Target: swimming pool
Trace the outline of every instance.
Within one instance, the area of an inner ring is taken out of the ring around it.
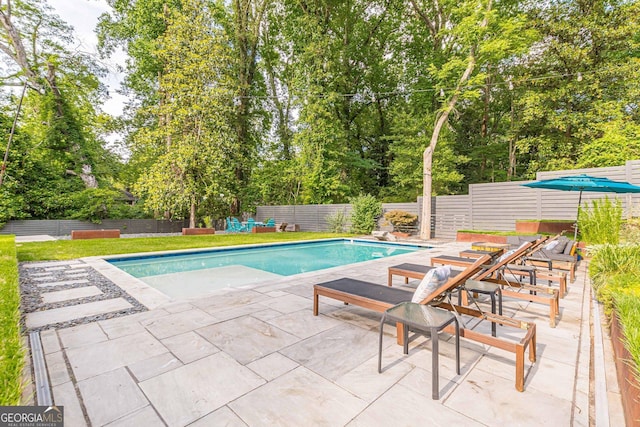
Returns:
[[[352,239],[334,239],[320,241],[265,245],[237,248],[227,248],[166,254],[111,258],[106,260],[113,265],[172,297],[193,296],[210,290],[251,284],[270,279],[356,263],[386,257],[409,253],[426,248],[415,245],[393,244]]]

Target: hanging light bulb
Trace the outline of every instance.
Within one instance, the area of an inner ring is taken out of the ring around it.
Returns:
[[[440,96],[443,97],[445,96],[445,93],[443,89],[441,87],[440,92]]]
[[[581,72],[578,72],[577,75],[577,81],[580,82],[582,81],[582,76]]]

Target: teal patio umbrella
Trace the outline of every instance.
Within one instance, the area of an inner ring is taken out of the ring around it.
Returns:
[[[532,188],[551,189],[565,191],[579,191],[578,212],[574,229],[574,240],[576,240],[578,227],[577,225],[580,205],[583,191],[613,193],[640,193],[640,186],[633,185],[627,182],[619,181],[614,181],[607,178],[597,177],[582,174],[574,176],[568,176],[531,182],[521,185]]]

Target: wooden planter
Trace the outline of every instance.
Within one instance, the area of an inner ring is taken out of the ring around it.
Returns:
[[[215,234],[215,229],[213,228],[182,228],[182,235],[206,235]]]
[[[634,373],[635,365],[630,354],[622,342],[624,338],[622,328],[619,322],[617,314],[614,312],[612,317],[611,328],[611,335],[612,343],[615,355],[616,370],[625,416],[627,426],[640,426],[640,387]]]
[[[480,242],[478,241],[493,243],[498,243],[507,244],[507,236],[495,235],[491,234],[473,233],[461,232],[457,232],[456,241],[461,242]]]
[[[274,227],[256,226],[252,228],[252,233],[259,233],[276,232],[276,227]]]
[[[112,238],[120,238],[120,229],[103,229],[101,230],[71,230],[71,240],[84,239]]]
[[[573,221],[555,222],[520,220],[516,220],[516,232],[532,234],[544,233],[557,234],[563,232],[561,231],[573,230],[574,225]]]

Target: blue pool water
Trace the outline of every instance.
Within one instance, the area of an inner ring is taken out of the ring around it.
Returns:
[[[272,245],[246,248],[234,248],[150,256],[113,258],[107,261],[137,278],[220,268],[234,266],[241,266],[282,276],[286,276],[386,257],[409,253],[425,248],[419,246],[390,244],[355,240],[337,239],[338,240]]]

